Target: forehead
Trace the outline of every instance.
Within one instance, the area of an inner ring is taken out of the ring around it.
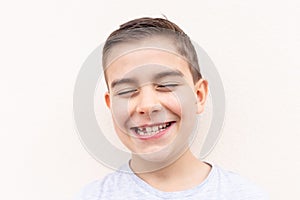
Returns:
[[[140,40],[136,40],[118,43],[112,46],[105,56],[105,64],[106,66],[104,68],[108,66],[111,63],[122,55],[124,55],[129,52],[131,52],[140,49],[149,48],[167,50],[165,51],[173,52],[178,54],[178,50],[176,46],[175,45],[174,40],[165,36],[155,35],[157,36],[150,36],[146,38],[144,38]]]
[[[151,48],[147,47],[149,48],[145,48],[133,50],[118,57],[107,66],[105,71],[108,84],[117,79],[121,79],[128,75],[128,74],[132,74],[144,76],[151,76],[155,73],[159,73],[159,68],[152,68],[156,70],[145,70],[147,68],[141,68],[142,66],[146,66],[150,68],[155,65],[156,66],[162,66],[161,69],[167,69],[176,71],[180,71],[186,79],[191,79],[191,73],[189,69],[189,65],[187,61],[183,57],[178,55],[175,53],[160,49],[156,48]],[[134,71],[139,73],[133,73]],[[141,69],[144,69],[142,72]]]

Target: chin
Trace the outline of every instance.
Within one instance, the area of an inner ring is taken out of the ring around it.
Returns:
[[[143,153],[137,154],[139,157],[146,161],[151,162],[159,163],[167,161],[171,155],[172,151],[171,149],[165,147],[159,150],[152,151],[149,153]]]
[[[142,153],[137,153],[135,154],[143,160],[147,162],[160,163],[164,164],[169,163],[171,163],[175,161],[181,156],[184,151],[184,149],[178,145],[172,143],[163,147],[157,148],[159,147],[152,148],[150,152],[150,147],[146,153],[144,149],[144,152]]]

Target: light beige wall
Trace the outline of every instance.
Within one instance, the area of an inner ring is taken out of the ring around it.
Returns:
[[[154,0],[143,3],[139,1],[69,1],[38,1],[30,0],[4,3],[0,7],[1,34],[0,41],[0,92],[1,97],[0,112],[1,127],[0,154],[1,159],[0,182],[2,199],[23,199],[38,200],[69,199],[87,183],[104,176],[110,170],[96,162],[81,145],[74,126],[72,106],[72,95],[76,77],[81,65],[91,51],[104,41],[108,34],[120,24],[132,18],[144,16],[158,16],[164,14],[183,28],[191,38],[203,47],[214,62],[223,80],[226,97],[226,119],[220,140],[215,149],[206,159],[228,169],[236,171],[252,180],[267,190],[273,200],[288,199],[300,199],[300,194],[298,188],[300,175],[299,146],[300,137],[299,120],[299,51],[300,31],[296,24],[299,13],[299,2],[283,1],[190,1],[169,1]]]

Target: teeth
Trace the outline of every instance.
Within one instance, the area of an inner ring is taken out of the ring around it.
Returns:
[[[155,132],[159,130],[159,127],[158,126],[154,126],[153,128],[152,126],[152,132]]]
[[[171,123],[169,122],[167,123],[155,126],[149,127],[145,127],[143,128],[139,127],[135,128],[136,133],[142,136],[149,136],[154,135],[162,131],[171,125]]]

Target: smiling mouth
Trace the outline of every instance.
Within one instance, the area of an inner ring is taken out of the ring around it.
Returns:
[[[151,137],[158,134],[162,132],[172,125],[176,121],[171,121],[169,122],[162,123],[160,124],[150,125],[148,126],[134,127],[130,128],[139,136],[144,137]]]

